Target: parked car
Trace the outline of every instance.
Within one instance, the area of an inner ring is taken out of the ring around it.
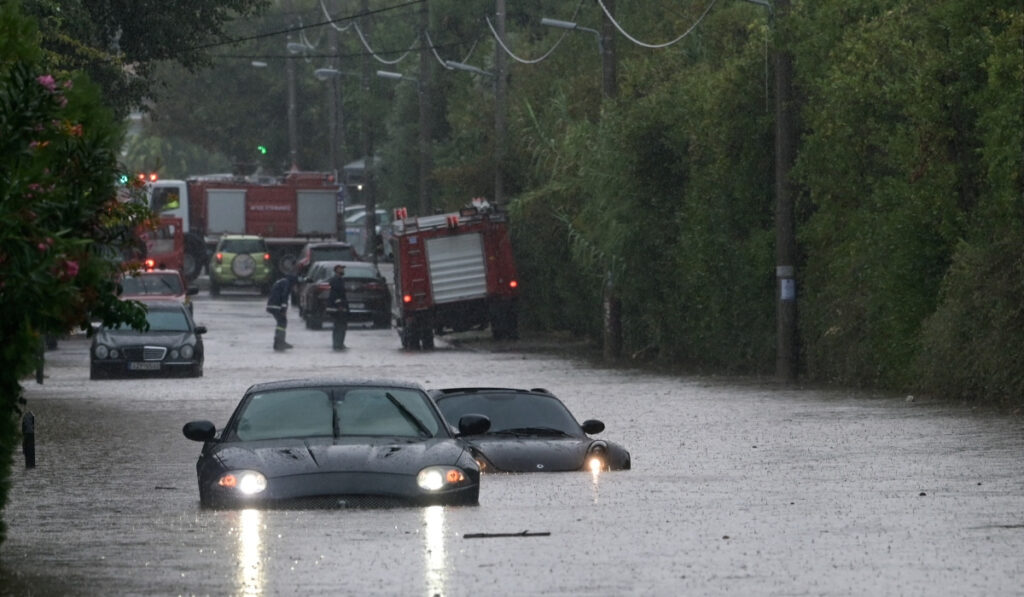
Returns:
[[[114,327],[99,326],[93,336],[90,351],[90,379],[132,375],[181,375],[199,377],[203,375],[204,351],[202,336],[207,331],[205,326],[195,324],[187,308],[179,302],[164,300],[144,300],[148,330],[134,330],[126,324]]]
[[[300,252],[296,262],[298,276],[307,273],[311,265],[319,261],[331,260],[336,261],[362,261],[360,254],[351,243],[339,241],[320,241],[307,243]]]
[[[301,250],[296,261],[296,274],[301,277],[308,274],[312,265],[318,261],[330,260],[343,261],[362,261],[361,255],[351,243],[340,241],[319,241],[307,243]],[[299,304],[299,286],[293,286],[291,301],[293,306]]]
[[[381,251],[380,257],[390,261],[392,257],[392,250],[390,246],[392,215],[390,211],[383,209],[375,209],[375,232],[379,237],[380,242],[375,246],[370,244],[365,237],[365,233],[367,213],[364,206],[355,206],[363,209],[345,213],[346,239],[360,250],[363,255],[371,255],[373,250]]]
[[[272,280],[271,256],[266,242],[262,237],[251,235],[223,235],[218,242],[208,267],[211,296],[218,296],[223,287],[255,287],[263,294],[267,294]]]
[[[336,264],[345,264],[344,280],[349,307],[348,322],[361,322],[370,321],[376,329],[389,327],[391,314],[391,296],[386,280],[372,263],[345,261],[319,261],[314,263],[308,275],[301,278],[298,285],[299,299],[299,313],[308,329],[321,329],[326,317],[325,311],[330,290],[329,282]]]
[[[200,503],[206,507],[322,507],[478,504],[479,469],[463,441],[454,434],[422,387],[413,383],[384,380],[309,379],[260,383],[249,388],[220,433],[209,420],[192,421],[183,426],[184,437],[204,443],[196,465]],[[487,430],[486,417],[471,415],[459,422],[459,434],[467,436]]]
[[[120,281],[121,292],[120,299],[125,300],[156,300],[161,299],[177,301],[185,305],[190,313],[194,313],[193,303],[191,297],[199,292],[198,286],[188,286],[180,271],[171,269],[153,269],[124,274]]]
[[[430,391],[431,395],[448,421],[456,421],[470,413],[484,415],[492,422],[487,433],[475,436],[468,441],[482,472],[552,472],[585,470],[594,472],[631,468],[630,453],[617,443],[589,438],[605,429],[604,423],[594,419],[586,420],[581,425],[559,399],[544,389],[480,388],[452,388]]]

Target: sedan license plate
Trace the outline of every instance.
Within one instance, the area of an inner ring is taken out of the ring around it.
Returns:
[[[365,307],[364,303],[358,302],[353,302],[349,303],[349,308],[352,309],[362,309]]]
[[[138,371],[152,371],[159,370],[161,364],[158,362],[131,362],[127,365],[129,370]]]

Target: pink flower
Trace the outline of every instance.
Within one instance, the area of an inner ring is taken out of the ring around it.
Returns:
[[[41,252],[45,252],[49,246],[45,243],[41,242],[37,244],[37,249]]]
[[[79,272],[79,266],[77,262],[70,260],[66,260],[63,265],[66,278],[72,278],[76,276]]]
[[[36,81],[48,90],[52,92],[56,91],[56,82],[52,75],[42,75],[36,78]]]

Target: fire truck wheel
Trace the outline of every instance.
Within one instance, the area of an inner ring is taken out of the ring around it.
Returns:
[[[423,350],[434,349],[434,335],[433,331],[428,328],[421,332],[420,342]]]
[[[419,339],[415,331],[411,326],[407,325],[400,329],[400,336],[403,349],[410,350],[419,350]]]

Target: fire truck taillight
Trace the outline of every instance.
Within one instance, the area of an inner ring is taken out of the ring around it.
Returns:
[[[406,295],[403,295],[403,303],[411,303],[412,301],[412,296],[408,294],[404,294]]]
[[[144,262],[144,266],[147,271],[152,271],[155,267],[156,264],[154,259],[146,259]]]

